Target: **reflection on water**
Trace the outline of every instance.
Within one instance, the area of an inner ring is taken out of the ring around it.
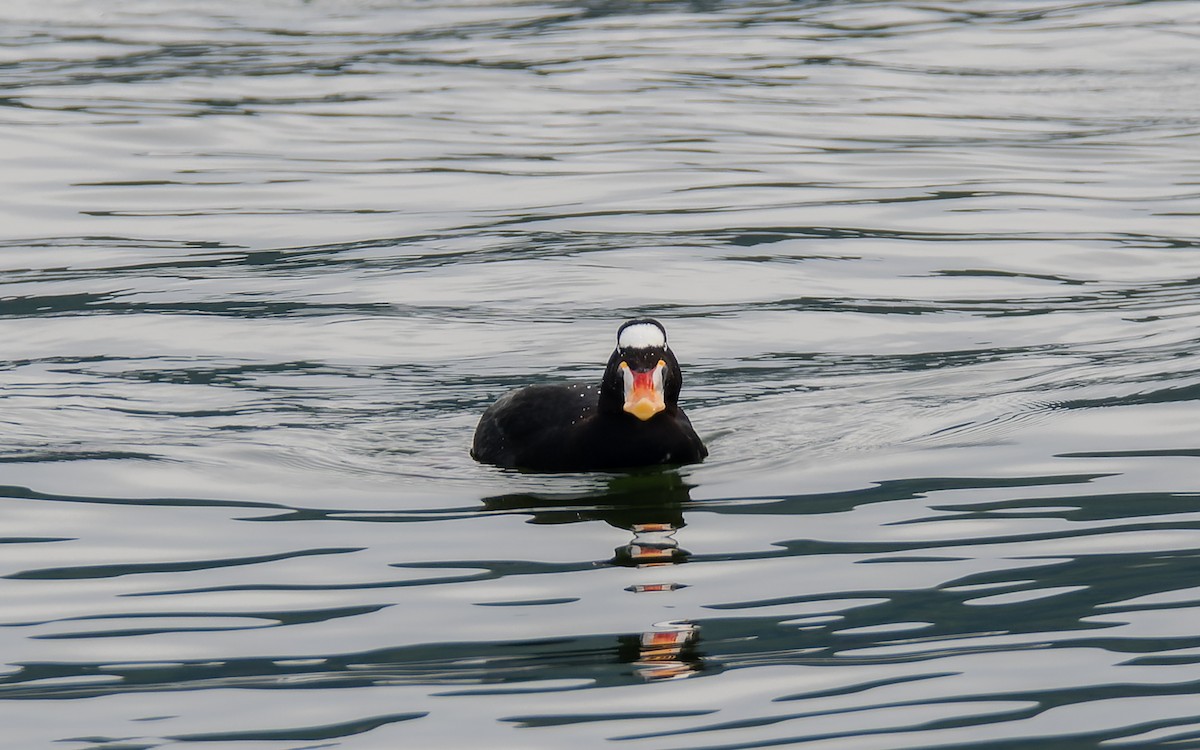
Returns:
[[[420,3],[367,0],[98,4],[43,0],[0,4],[0,145],[6,154],[0,236],[0,708],[6,747],[155,748],[164,746],[456,747],[839,748],[1196,746],[1200,579],[1196,187],[1200,183],[1195,66],[1200,6],[1178,2],[757,2]],[[616,322],[646,315],[667,321],[685,374],[684,406],[713,454],[701,465],[626,475],[517,473],[474,464],[466,453],[479,414],[499,393],[526,383],[599,378]]]
[[[674,535],[679,527],[670,523],[646,523],[633,525],[634,538],[630,543],[616,549],[613,564],[632,566],[639,568],[674,565],[685,561],[691,555],[688,551],[679,547]],[[678,588],[678,584],[654,584],[655,590],[671,590]],[[638,591],[646,590],[646,586],[639,586]]]
[[[647,680],[679,679],[688,677],[700,669],[702,656],[698,651],[699,633],[697,626],[687,623],[678,623],[669,629],[644,632],[639,639],[637,657],[634,663],[639,675]]]
[[[632,473],[615,475],[596,475],[603,480],[603,489],[569,493],[555,492],[538,492],[520,493],[483,498],[484,505],[488,510],[527,513],[531,523],[544,524],[572,523],[582,521],[601,520],[617,528],[636,531],[636,527],[660,525],[678,528],[684,526],[683,509],[690,500],[691,487],[677,470],[665,469],[647,469]]]
[[[503,712],[496,717],[527,727],[568,726],[572,715],[610,723],[654,718],[626,731],[643,738],[726,732],[750,719],[757,737],[820,738],[830,733],[816,717],[863,712],[862,729],[831,731],[836,737],[868,737],[900,706],[915,732],[929,715],[963,730],[1025,722],[1066,710],[1067,723],[1094,740],[1128,735],[1121,727],[1088,729],[1071,719],[1070,709],[1130,696],[1119,680],[1137,680],[1136,695],[1163,700],[1191,693],[1195,680],[1159,679],[1153,669],[1192,669],[1200,642],[1188,623],[1200,583],[1193,493],[1100,493],[1093,490],[1116,476],[1034,477],[998,481],[929,479],[832,495],[694,501],[686,476],[667,472],[610,480],[611,492],[491,497],[487,508],[519,523],[507,532],[512,550],[525,549],[523,560],[445,560],[445,551],[466,552],[451,523],[400,516],[349,521],[310,515],[269,515],[288,538],[302,539],[311,524],[413,530],[385,534],[412,560],[420,533],[438,561],[399,567],[435,573],[329,584],[318,581],[272,582],[268,560],[198,560],[152,570],[141,564],[27,570],[5,580],[68,584],[95,604],[96,583],[112,580],[141,610],[8,625],[24,629],[50,658],[26,661],[0,682],[6,699],[54,700],[212,689],[424,690]],[[353,633],[389,645],[335,650],[273,652],[163,660],[142,642],[139,658],[114,659],[105,642],[176,635],[218,648],[237,628],[315,631],[317,648],[355,622]],[[582,710],[571,694],[688,677],[706,677],[719,687],[692,695],[681,713],[668,697],[640,696],[636,717],[618,704]],[[771,700],[736,720],[720,717],[726,680],[740,696],[754,691],[738,674],[782,669],[791,676],[768,689]],[[608,560],[601,535],[557,563],[552,548],[574,520],[578,528],[615,528],[629,540]],[[434,633],[420,642],[397,645],[397,635],[422,627],[415,607],[433,607],[432,626],[443,634],[473,623],[488,636],[454,642]],[[262,606],[281,592],[304,592],[310,608],[285,611]],[[196,586],[231,564],[247,570],[236,585]],[[369,720],[433,719],[438,705],[411,701],[431,714],[375,712]],[[767,546],[756,539],[762,515],[802,536],[769,535]],[[346,597],[376,605],[313,609],[321,596]],[[107,660],[64,659],[61,645],[74,644]],[[259,603],[249,608],[204,592],[246,593]],[[537,707],[508,708],[504,696],[538,697]],[[330,722],[334,736],[351,736],[350,722]],[[465,610],[446,598],[465,585]],[[30,549],[53,539],[6,539]],[[396,591],[392,605],[378,604],[385,591]],[[339,691],[324,699],[351,706]],[[294,735],[315,741],[324,730]],[[692,538],[724,540],[710,548]],[[232,523],[250,509],[234,507]]]
[[[685,525],[683,509],[690,500],[690,487],[676,470],[651,470],[609,477],[605,492],[562,496],[529,494],[509,495],[483,499],[489,510],[529,513],[532,523],[551,524],[598,520],[633,533],[633,539],[616,549],[607,564],[640,569],[662,569],[659,581],[627,585],[626,591],[638,594],[666,594],[684,586],[670,579],[669,573],[673,566],[686,562],[691,553],[680,547],[676,535]],[[702,657],[697,648],[700,638],[699,627],[689,622],[652,623],[640,636],[622,636],[618,662],[633,663],[639,676],[647,680],[674,679],[688,676],[701,669]]]

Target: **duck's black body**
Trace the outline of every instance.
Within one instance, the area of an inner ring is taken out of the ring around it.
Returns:
[[[626,322],[618,331],[618,343],[599,386],[577,384],[528,386],[506,393],[485,411],[476,429],[471,454],[476,460],[505,467],[552,471],[579,471],[627,468],[663,464],[683,464],[701,461],[708,452],[677,402],[683,378],[677,360],[666,345],[665,330],[657,321],[645,319]]]

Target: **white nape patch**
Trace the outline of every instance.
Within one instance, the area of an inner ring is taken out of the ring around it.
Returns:
[[[633,348],[638,349],[654,347],[662,348],[666,346],[665,335],[659,327],[650,323],[642,323],[629,326],[622,331],[617,342],[620,348]]]

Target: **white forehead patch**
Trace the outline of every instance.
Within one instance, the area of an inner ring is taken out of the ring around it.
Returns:
[[[618,341],[619,348],[633,348],[638,349],[654,347],[664,348],[666,346],[665,333],[657,326],[650,323],[642,323],[629,326],[621,331]]]

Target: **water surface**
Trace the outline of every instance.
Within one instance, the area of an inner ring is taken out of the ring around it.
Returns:
[[[1200,10],[1186,2],[518,2],[218,1],[191,8],[148,0],[116,6],[42,0],[0,9],[0,134],[6,191],[0,215],[0,705],[4,747],[121,748],[762,748],[1200,746],[1200,481],[1199,253]],[[505,389],[531,382],[598,378],[621,320],[646,314],[663,320],[686,373],[683,401],[712,454],[703,465],[626,474],[522,474],[474,464],[466,453],[478,414]]]

